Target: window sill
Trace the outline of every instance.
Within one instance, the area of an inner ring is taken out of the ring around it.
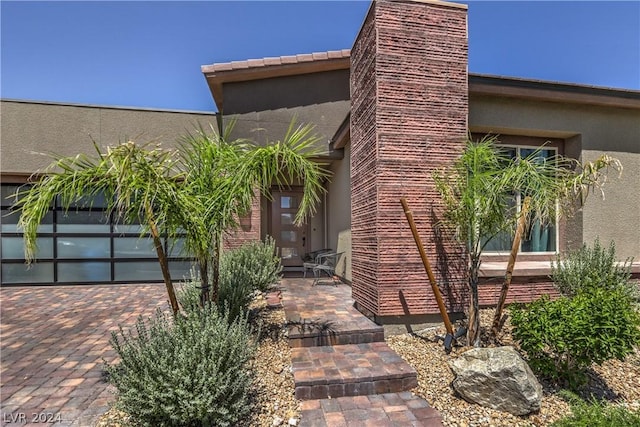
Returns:
[[[544,276],[549,276],[551,273],[551,260],[545,260],[543,261],[517,261],[514,267],[513,276],[523,277]],[[506,261],[483,261],[481,264],[480,273],[480,277],[501,277],[505,275],[508,262]]]
[[[513,276],[518,277],[524,277],[547,276],[551,275],[551,260],[544,260],[534,261],[524,260],[522,261],[517,261],[514,267]],[[507,261],[488,261],[483,260],[481,264],[480,273],[480,277],[502,277],[505,275],[507,266]],[[631,271],[633,275],[640,274],[640,262],[634,262],[631,266]],[[618,263],[621,265],[624,263]]]

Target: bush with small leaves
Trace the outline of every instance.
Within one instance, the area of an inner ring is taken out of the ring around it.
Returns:
[[[558,255],[555,263],[552,263],[552,278],[555,286],[562,295],[571,297],[576,295],[582,291],[594,288],[602,288],[611,290],[620,288],[629,293],[630,297],[638,298],[638,285],[630,280],[632,259],[627,259],[623,264],[618,264],[615,249],[615,242],[611,242],[608,248],[604,248],[600,243],[599,239],[596,239],[592,247],[584,245],[578,250],[564,255]]]
[[[636,412],[632,412],[622,406],[610,405],[595,401],[590,402],[586,402],[573,393],[562,391],[560,395],[571,404],[572,415],[567,416],[553,423],[551,427],[635,427],[640,426],[640,413]]]
[[[279,281],[282,268],[280,259],[277,255],[274,240],[270,237],[264,242],[249,242],[237,248],[223,251],[220,260],[218,306],[220,310],[228,310],[231,322],[237,317],[245,314],[254,296],[254,291],[266,291]],[[183,284],[177,295],[180,305],[186,310],[198,310],[200,306],[200,296],[199,281],[195,279],[196,275],[192,270],[192,279]]]
[[[245,282],[255,290],[265,292],[278,283],[281,277],[282,267],[280,258],[277,254],[277,249],[275,245],[275,240],[271,237],[267,237],[264,242],[258,241],[246,243],[239,247],[222,253],[220,265],[220,282],[226,281]]]
[[[565,382],[570,388],[578,388],[586,379],[585,370],[593,363],[600,363],[613,358],[623,360],[640,342],[640,315],[638,307],[623,289],[595,288],[581,292],[572,298],[563,297],[552,301],[546,296],[526,306],[512,306],[511,311],[513,330],[513,335],[525,352],[533,369],[545,377]]]
[[[217,307],[219,310],[228,312],[228,318],[231,323],[237,318],[245,315],[254,296],[254,290],[246,281],[238,280],[234,276],[230,276],[220,281]],[[176,295],[180,305],[185,312],[201,311],[201,295],[200,282],[195,278],[181,284],[177,291]]]
[[[252,374],[247,366],[255,348],[251,340],[251,331],[245,318],[239,317],[231,323],[227,314],[221,314],[215,307],[208,305],[200,310],[187,310],[185,315],[180,314],[174,320],[170,315],[160,311],[146,322],[141,317],[136,324],[135,333],[120,331],[112,334],[111,342],[120,359],[119,363],[106,366],[110,382],[116,386],[118,398],[117,406],[132,417],[137,426],[237,426],[251,411],[249,395]]]
[[[202,307],[201,302],[201,295],[200,282],[197,278],[197,274],[194,269],[192,269],[190,278],[187,279],[178,286],[176,292],[176,296],[180,306],[185,312],[200,311]]]

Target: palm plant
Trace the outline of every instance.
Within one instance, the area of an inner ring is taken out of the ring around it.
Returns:
[[[496,145],[497,137],[488,135],[479,141],[467,140],[462,155],[449,169],[434,174],[437,189],[442,196],[445,208],[441,224],[453,231],[455,238],[466,248],[467,260],[468,286],[470,291],[469,326],[467,334],[468,343],[478,347],[480,343],[480,328],[478,292],[479,274],[483,250],[492,238],[506,232],[512,234],[520,216],[527,215],[527,223],[537,223],[543,226],[555,222],[558,215],[569,215],[584,202],[588,194],[595,189],[602,189],[609,166],[621,172],[621,166],[618,160],[605,155],[594,162],[581,165],[577,161],[558,156],[547,158],[540,156],[540,149],[523,158],[511,158]],[[528,202],[528,209],[519,209],[513,202],[515,192],[520,192]],[[509,287],[503,288],[504,295]]]
[[[317,148],[318,137],[312,134],[313,126],[295,126],[292,121],[282,141],[270,142],[263,146],[241,139],[229,141],[228,136],[232,129],[230,125],[223,136],[213,131],[208,133],[201,129],[196,133],[187,135],[181,142],[179,165],[184,175],[184,188],[190,199],[196,201],[196,211],[191,212],[194,220],[187,225],[186,248],[198,261],[203,300],[218,301],[219,263],[223,232],[238,228],[238,219],[250,210],[253,200],[261,194],[268,199],[272,186],[289,187],[299,181],[303,184],[303,194],[299,210],[295,219],[297,225],[302,224],[308,216],[314,214],[324,188],[323,183],[329,173],[313,159],[320,154]]]
[[[269,198],[271,186],[288,187],[300,180],[304,187],[303,198],[294,223],[301,224],[308,216],[313,214],[324,190],[323,182],[329,174],[314,160],[319,154],[317,147],[318,138],[312,134],[313,126],[296,126],[292,122],[282,141],[277,141],[261,146],[246,140],[228,141],[228,133],[222,136],[213,131],[208,133],[201,129],[183,138],[178,150],[168,150],[128,142],[102,152],[95,144],[97,156],[80,155],[72,157],[56,157],[36,184],[22,193],[17,207],[21,213],[19,225],[24,231],[25,257],[28,263],[33,260],[36,249],[36,235],[38,226],[57,196],[65,210],[73,204],[103,193],[107,202],[106,213],[125,223],[143,223],[141,235],[151,234],[174,313],[179,309],[161,239],[162,235],[172,238],[184,232],[186,252],[195,258],[199,268],[203,302],[209,300],[217,302],[218,294],[219,259],[223,232],[238,227],[238,218],[249,210],[254,198],[261,194]]]
[[[107,215],[126,223],[141,222],[141,237],[150,232],[158,258],[171,305],[175,314],[178,307],[161,236],[173,237],[191,202],[181,191],[175,163],[175,153],[146,145],[139,146],[130,141],[110,148],[104,154],[94,142],[96,156],[81,154],[71,157],[57,157],[49,167],[45,169],[35,185],[21,193],[17,205],[21,215],[18,224],[24,231],[25,258],[28,264],[33,261],[36,250],[37,228],[56,198],[64,209],[69,209],[71,205],[85,201],[90,204],[92,198],[101,194],[105,196]]]

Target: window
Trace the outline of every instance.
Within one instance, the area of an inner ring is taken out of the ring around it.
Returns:
[[[542,226],[538,220],[527,225],[525,234],[522,238],[520,248],[520,253],[543,253],[556,252],[558,247],[557,224]],[[491,239],[485,247],[485,252],[510,252],[513,240],[510,234],[505,232],[498,235]],[[538,148],[526,146],[513,146],[503,145],[506,154],[513,158],[523,158],[532,155]],[[558,150],[554,147],[549,147],[539,151],[538,156],[542,159],[548,159],[558,155]],[[512,203],[520,210],[525,195],[517,191],[513,196]]]
[[[0,279],[2,284],[27,284],[137,282],[161,281],[162,278],[153,243],[149,236],[140,237],[141,225],[123,225],[107,215],[105,197],[97,197],[93,200],[83,200],[66,211],[57,202],[46,216],[38,229],[38,248],[35,263],[25,266],[22,233],[17,227],[19,215],[11,209],[16,200],[15,194],[18,189],[28,188],[17,184],[2,184],[1,188],[1,209],[0,226],[2,233],[0,244]],[[180,238],[173,242],[163,239],[173,279],[181,280],[188,276],[192,262],[182,251],[184,241]]]

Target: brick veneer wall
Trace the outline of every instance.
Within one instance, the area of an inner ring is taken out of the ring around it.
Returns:
[[[223,244],[225,248],[229,249],[238,247],[245,243],[252,241],[261,241],[261,208],[259,192],[256,192],[256,196],[253,201],[250,216],[250,226],[243,230],[240,228],[236,230],[225,233],[223,237]]]
[[[373,3],[351,52],[351,129],[352,243],[353,295],[359,307],[377,316],[415,315],[437,313],[437,306],[399,201],[400,197],[406,197],[413,212],[429,258],[450,310],[461,311],[465,305],[464,258],[458,246],[445,239],[439,238],[435,224],[442,208],[432,177],[433,172],[452,162],[460,154],[467,131],[468,103],[467,68],[467,33],[466,6],[442,2],[393,1],[380,0]]]
[[[506,300],[506,304],[517,303],[527,303],[535,300],[539,298],[543,295],[548,295],[552,298],[557,298],[559,294],[552,281],[549,276],[535,276],[529,277],[521,276],[519,277],[513,277]],[[480,280],[479,291],[479,300],[480,306],[495,307],[499,299],[504,277],[498,277],[492,279],[484,278]]]

